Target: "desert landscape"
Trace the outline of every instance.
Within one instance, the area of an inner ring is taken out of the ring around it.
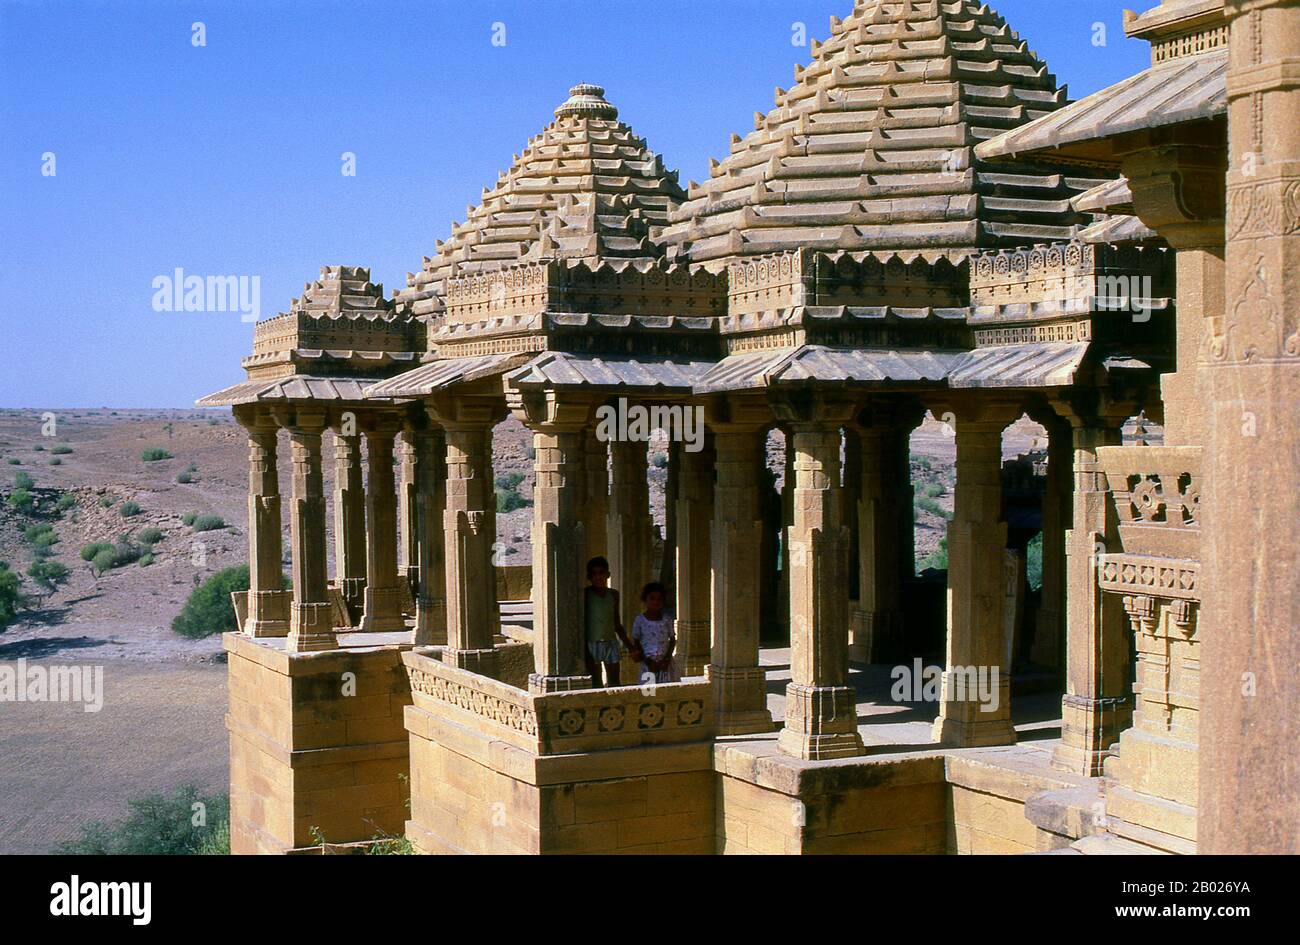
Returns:
[[[227,783],[224,656],[219,633],[191,640],[170,627],[196,586],[224,569],[246,563],[247,448],[244,433],[225,411],[78,409],[74,410],[0,410],[0,559],[22,578],[23,605],[0,633],[0,660],[104,666],[104,709],[92,715],[77,705],[50,703],[1,703],[0,750],[11,761],[0,776],[0,853],[43,852],[75,836],[84,822],[120,817],[129,798],[183,784],[223,792]],[[952,503],[954,444],[940,424],[929,418],[912,437],[918,561],[937,550]],[[494,441],[495,472],[502,494],[518,493],[497,516],[505,563],[528,563],[533,473],[529,435],[511,418],[498,427]],[[1038,445],[1042,429],[1024,419],[1004,435],[1004,456],[1011,458]],[[655,524],[664,527],[665,462],[652,459],[648,471]],[[28,573],[38,561],[60,564],[67,574],[44,587]],[[775,432],[769,440],[769,463],[780,487],[784,470],[784,443]],[[94,546],[116,548],[116,556],[85,559]],[[281,463],[282,491],[290,490],[287,463]],[[326,489],[332,490],[333,469],[326,463]],[[666,456],[666,443],[650,446]]]

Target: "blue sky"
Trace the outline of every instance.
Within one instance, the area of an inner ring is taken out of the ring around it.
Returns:
[[[805,23],[810,38],[825,39],[830,15],[847,16],[852,0],[427,0],[420,2],[46,2],[0,1],[0,241],[5,277],[0,299],[0,407],[186,407],[197,397],[243,378],[238,363],[251,346],[251,327],[237,313],[154,312],[152,280],[179,267],[194,275],[259,275],[263,317],[285,308],[324,264],[369,265],[390,294],[525,145],[577,81],[602,84],[625,120],[687,180],[706,177],[709,157],[726,154],[729,134],[751,130],[753,112],[771,108],[773,87],[792,85],[793,64],[810,56],[791,42],[794,23]],[[1122,0],[994,0],[993,4],[1078,98],[1145,67],[1149,48],[1122,35]],[[343,151],[356,154],[356,176],[341,174]],[[192,45],[193,23],[204,23],[207,46]],[[1107,45],[1092,42],[1097,22],[1107,24]],[[54,154],[56,175],[42,175],[45,153]],[[505,24],[505,46],[491,43],[496,23]]]

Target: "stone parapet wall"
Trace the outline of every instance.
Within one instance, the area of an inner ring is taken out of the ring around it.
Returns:
[[[289,853],[317,848],[322,840],[331,844],[364,842],[381,835],[401,836],[406,816],[408,745],[402,714],[411,699],[398,645],[288,656],[281,641],[256,641],[241,634],[227,633],[223,642],[229,657],[229,712],[227,716],[231,758],[231,841],[233,853]]]

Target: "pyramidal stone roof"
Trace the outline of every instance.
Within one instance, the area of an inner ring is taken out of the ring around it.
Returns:
[[[710,180],[692,186],[660,237],[670,258],[698,263],[784,251],[800,247],[826,251],[923,253],[927,258],[965,258],[974,248],[1068,239],[1070,224],[1088,222],[1069,206],[1069,198],[1088,186],[1049,168],[985,164],[974,157],[974,145],[1062,107],[1067,97],[1045,65],[993,9],[970,0],[857,0],[850,17],[831,20],[831,36],[824,44],[812,43],[812,63],[795,67],[795,85],[776,91],[776,108],[755,116],[755,130],[743,138],[733,135],[730,156],[712,164]]]
[[[304,284],[303,295],[292,300],[290,311],[337,317],[392,317],[392,303],[385,298],[382,284],[371,283],[371,271],[368,267],[326,266],[320,269],[320,279]]]
[[[618,119],[618,109],[606,100],[602,87],[583,84],[570,89],[570,97],[555,110],[555,120],[529,142],[491,189],[484,189],[482,203],[469,210],[466,221],[453,224],[450,239],[437,242],[435,256],[425,258],[420,273],[408,274],[407,287],[395,296],[399,307],[421,317],[439,315],[444,310],[443,296],[448,279],[524,263],[555,259],[583,260],[594,265],[615,260],[650,260],[662,257],[662,250],[650,240],[651,229],[666,226],[671,211],[685,196],[675,172],[665,168],[661,156],[647,149],[646,142]]]
[[[292,300],[288,310],[254,325],[252,354],[242,362],[251,380],[288,375],[296,371],[316,374],[353,372],[367,374],[415,361],[415,352],[424,346],[423,325],[406,313],[399,313],[391,300],[385,298],[383,286],[371,282],[371,270],[365,267],[327,266],[320,269],[320,278],[305,284],[302,295]]]

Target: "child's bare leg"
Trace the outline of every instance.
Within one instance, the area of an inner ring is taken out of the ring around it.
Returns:
[[[615,687],[620,685],[620,663],[606,663],[604,664],[608,680],[609,687]]]
[[[602,679],[600,667],[600,662],[594,659],[589,652],[584,654],[588,674],[593,678],[593,687],[598,688],[602,687]]]

